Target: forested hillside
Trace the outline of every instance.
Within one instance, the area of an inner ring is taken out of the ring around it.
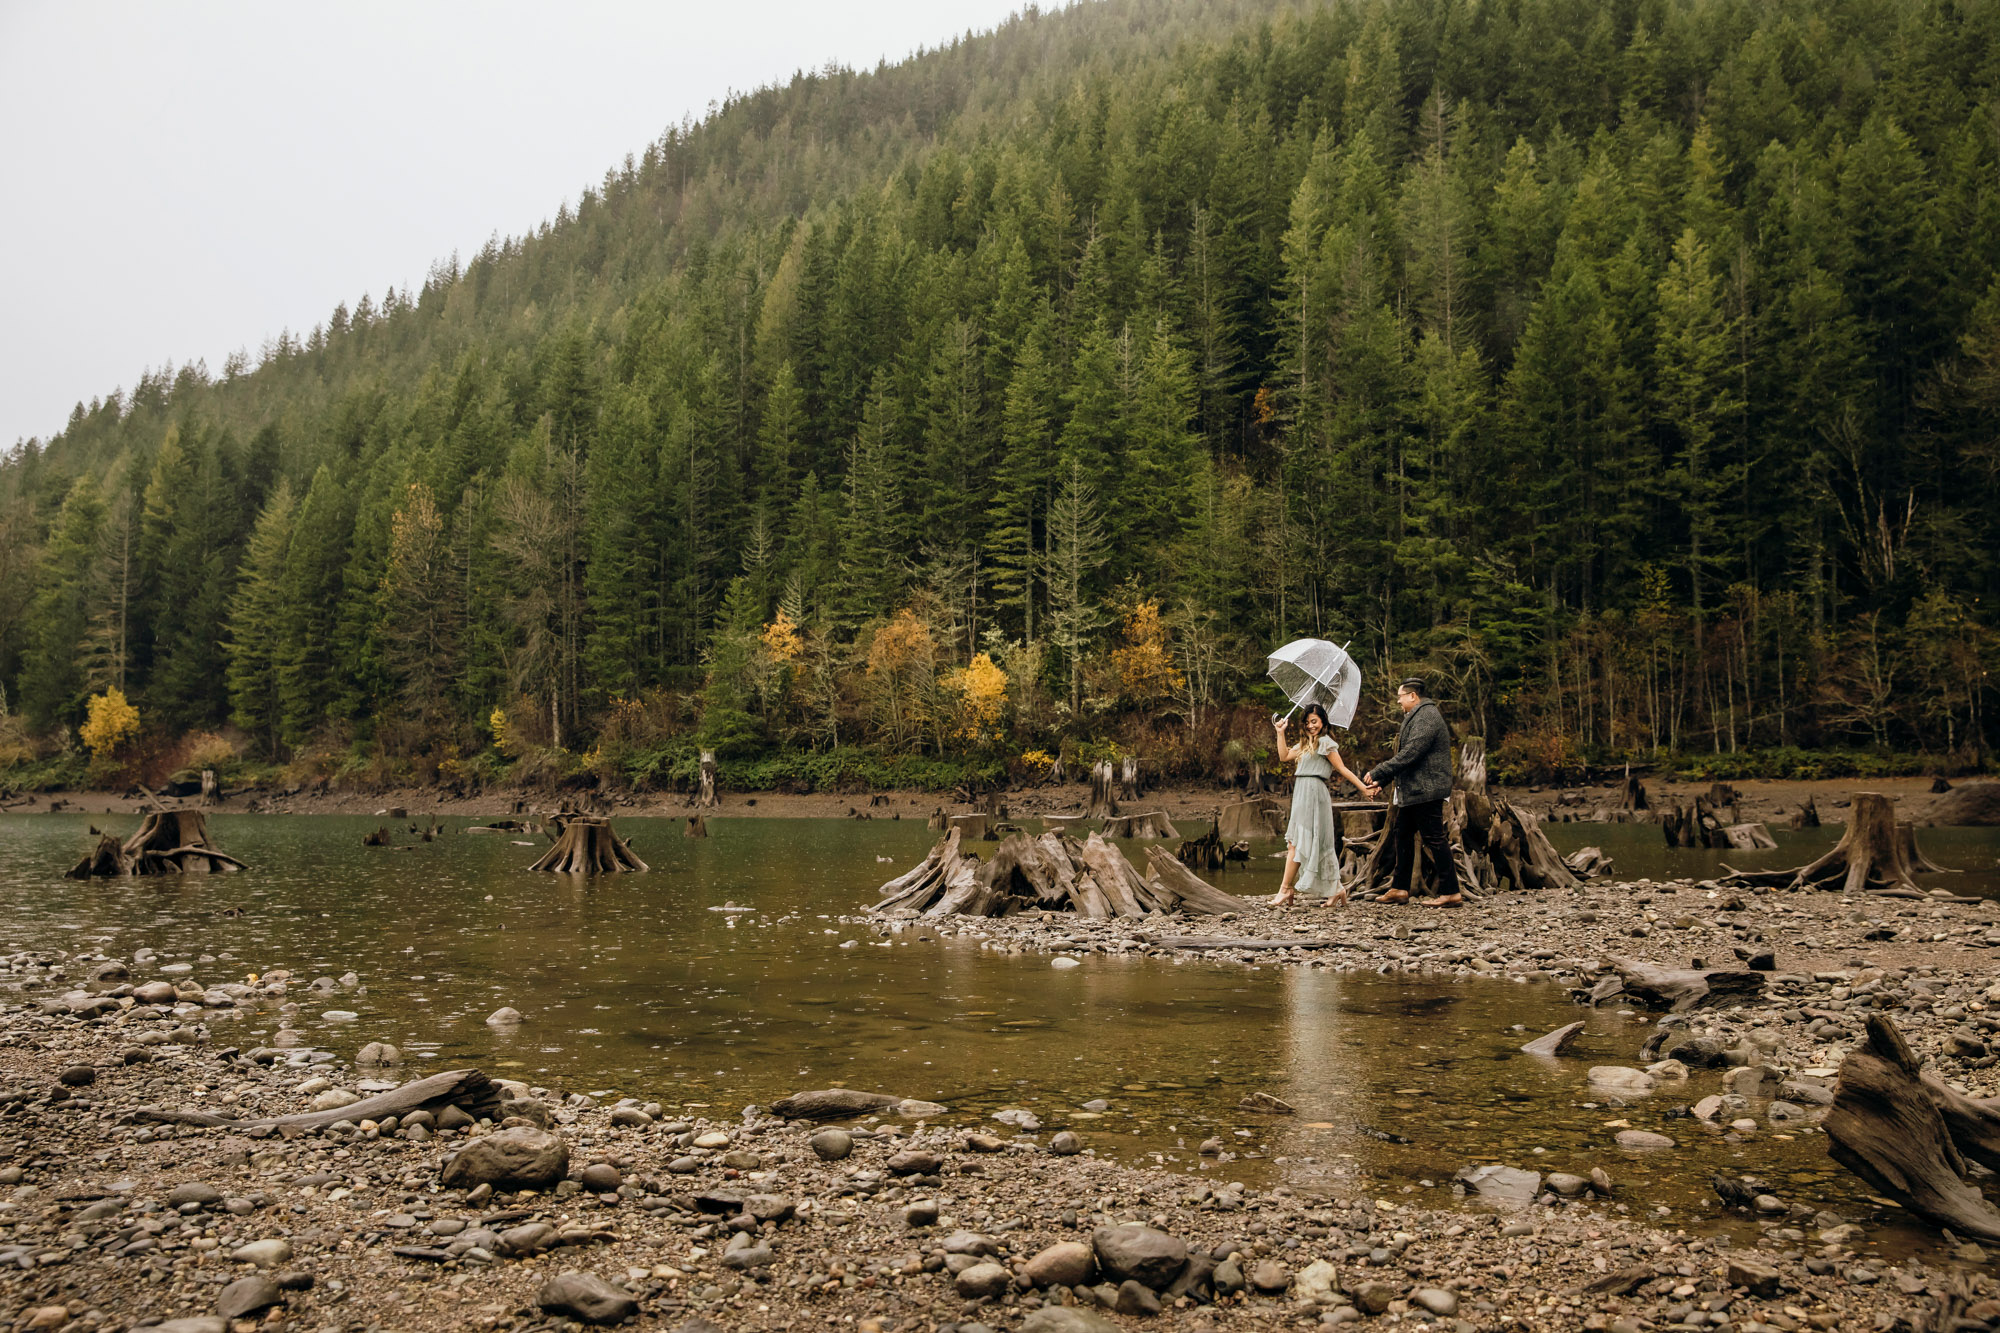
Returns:
[[[547,225],[273,341],[251,362],[155,372],[0,462],[0,668],[15,758],[48,751],[110,689],[129,697],[153,742],[233,725],[256,753],[454,775],[512,759],[551,773],[581,763],[658,779],[700,742],[739,756],[866,745],[878,754],[987,756],[1125,746],[1174,765],[1208,766],[1272,646],[1306,633],[1351,642],[1373,679],[1422,670],[1461,719],[1521,761],[1837,745],[1984,759],[2000,573],[2000,5],[1990,0],[1356,0],[1104,0],[1036,14],[889,68],[796,77],[666,133]]]

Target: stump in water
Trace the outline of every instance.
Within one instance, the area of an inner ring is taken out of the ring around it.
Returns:
[[[699,813],[686,816],[686,823],[683,836],[687,838],[708,838],[708,832],[704,817]]]
[[[612,829],[609,820],[594,816],[576,816],[568,819],[552,849],[531,866],[530,870],[577,874],[609,873],[627,871],[642,872],[650,869]]]
[[[1182,910],[1205,913],[1240,910],[1242,901],[1203,882],[1159,847],[1148,848],[1149,876],[1143,877],[1113,845],[1094,833],[1082,843],[1064,833],[1010,834],[984,863],[962,850],[961,832],[954,827],[914,869],[884,884],[875,912],[910,912],[930,916],[957,915],[1002,916],[1025,910],[1069,911],[1092,918],[1145,916]]]
[[[1913,827],[1897,824],[1890,799],[1881,793],[1855,793],[1845,834],[1834,848],[1808,865],[1791,870],[1760,872],[1731,871],[1727,883],[1769,887],[1838,889],[1844,892],[1889,888],[1917,890],[1913,875],[1937,869],[1917,851]]]
[[[1152,839],[1178,839],[1179,834],[1164,812],[1155,811],[1139,815],[1122,816],[1105,821],[1101,831],[1104,837]]]
[[[1220,836],[1219,819],[1210,831],[1199,838],[1184,840],[1176,852],[1176,860],[1193,870],[1217,870],[1223,868],[1225,861],[1225,849]]]
[[[1515,888],[1534,889],[1575,887],[1579,881],[1547,839],[1536,816],[1516,804],[1493,798],[1489,790],[1483,737],[1465,737],[1461,743],[1455,789],[1446,811],[1461,890],[1475,895]],[[1381,831],[1371,839],[1351,839],[1342,872],[1353,893],[1372,894],[1388,890],[1393,878],[1395,829],[1401,807],[1389,806]],[[1412,885],[1434,881],[1436,873],[1427,850],[1418,842],[1419,874],[1412,875]]]
[[[1280,837],[1286,812],[1283,803],[1274,798],[1265,797],[1228,804],[1218,814],[1219,837],[1227,842]]]
[[[1093,819],[1113,819],[1120,813],[1112,792],[1114,776],[1112,763],[1106,760],[1093,765],[1090,771],[1091,797],[1086,816]]]
[[[1739,850],[1776,850],[1777,843],[1764,824],[1752,822],[1731,825],[1723,830],[1729,847]]]
[[[1965,1098],[1920,1072],[1920,1063],[1888,1017],[1876,1013],[1868,1018],[1866,1044],[1848,1054],[1840,1068],[1834,1102],[1822,1126],[1829,1138],[1829,1155],[1884,1194],[1964,1236],[1987,1241],[2000,1240],[2000,1213],[1968,1179],[1967,1155],[1991,1168],[2000,1160],[2000,1103]]]
[[[966,841],[996,841],[998,836],[993,827],[995,821],[985,813],[949,816],[945,824],[946,829],[958,831]]]
[[[1631,811],[1644,811],[1650,808],[1649,795],[1642,781],[1630,773],[1630,769],[1628,764],[1623,784],[1623,792],[1620,809]]]
[[[362,841],[364,846],[373,847],[389,846],[391,839],[390,831],[386,826],[382,826],[364,835]]]
[[[1821,821],[1817,810],[1815,797],[1809,794],[1806,800],[1790,818],[1789,826],[1793,831],[1820,827]]]
[[[119,875],[150,875],[231,872],[246,868],[240,861],[219,851],[208,839],[204,814],[196,810],[164,810],[147,814],[138,830],[120,846],[105,836],[94,850],[67,873],[70,878]]]

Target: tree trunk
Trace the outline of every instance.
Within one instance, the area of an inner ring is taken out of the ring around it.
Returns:
[[[66,874],[73,878],[88,878],[94,875],[146,875],[230,872],[245,869],[244,864],[214,847],[208,840],[204,813],[197,810],[176,809],[155,811],[145,816],[139,829],[113,855],[104,841]]]
[[[589,816],[577,816],[566,820],[553,848],[531,866],[530,870],[577,874],[586,874],[647,871],[650,867],[633,853],[628,844],[616,835],[607,819]]]
[[[1122,800],[1137,801],[1140,796],[1139,783],[1140,779],[1139,770],[1140,766],[1137,757],[1127,755],[1120,760],[1120,769],[1118,797]]]
[[[1090,771],[1091,795],[1086,817],[1093,819],[1108,819],[1116,817],[1119,811],[1112,792],[1114,773],[1112,764],[1107,760],[1094,764]]]
[[[1809,794],[1806,800],[1790,818],[1789,825],[1793,831],[1819,827],[1821,823],[1814,796]]]
[[[1900,889],[1919,891],[1913,875],[1937,869],[1918,851],[1913,826],[1897,824],[1890,799],[1881,793],[1855,793],[1845,834],[1835,847],[1810,864],[1790,871],[1750,872],[1731,871],[1728,883],[1770,887],[1836,889],[1850,893],[1871,889]]]
[[[699,785],[697,803],[698,808],[717,808],[719,804],[716,787],[717,761],[713,751],[703,750],[700,754]]]

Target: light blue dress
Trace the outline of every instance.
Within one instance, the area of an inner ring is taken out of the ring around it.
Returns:
[[[1299,867],[1293,887],[1299,895],[1331,898],[1341,889],[1341,876],[1331,799],[1333,768],[1328,756],[1337,752],[1337,745],[1331,737],[1322,735],[1315,750],[1304,754],[1298,760],[1289,820],[1285,836]]]

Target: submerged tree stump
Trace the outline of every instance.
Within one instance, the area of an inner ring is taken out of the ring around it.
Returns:
[[[953,827],[916,867],[883,885],[876,913],[912,912],[927,916],[965,915],[995,917],[1025,910],[1065,911],[1092,918],[1137,917],[1178,912],[1211,913],[1240,910],[1243,901],[1201,881],[1160,847],[1148,848],[1149,875],[1143,877],[1111,842],[1094,833],[1081,843],[1066,833],[1012,834],[1000,843],[986,863],[963,851],[962,831]]]
[[[1104,837],[1151,839],[1175,839],[1180,835],[1164,812],[1156,811],[1144,814],[1121,816],[1105,821],[1101,831]]]
[[[1790,817],[1788,822],[1791,829],[1796,831],[1820,826],[1821,821],[1814,796],[1809,794],[1805,802]]]
[[[1756,821],[1727,826],[1723,831],[1729,846],[1738,850],[1774,850],[1778,845],[1765,825]]]
[[[1260,797],[1225,805],[1218,814],[1219,836],[1225,843],[1281,836],[1285,814],[1282,804],[1274,798]]]
[[[692,839],[704,839],[709,836],[704,816],[700,812],[687,816],[683,836]]]
[[[1220,836],[1219,816],[1217,822],[1207,833],[1198,838],[1184,840],[1177,849],[1176,858],[1180,863],[1194,870],[1218,870],[1224,867],[1226,851]]]
[[[1861,792],[1854,795],[1846,830],[1838,845],[1808,865],[1790,870],[1755,872],[1731,871],[1725,883],[1793,889],[1814,888],[1851,892],[1890,888],[1918,890],[1913,875],[1941,869],[1923,857],[1916,845],[1914,827],[1896,822],[1892,804],[1886,794]]]
[[[197,810],[175,809],[147,813],[139,829],[121,845],[105,834],[91,853],[66,873],[67,877],[81,879],[99,876],[223,873],[246,869],[243,863],[217,849],[208,839],[204,814]]]
[[[568,819],[551,850],[532,865],[530,870],[560,873],[583,874],[648,871],[650,867],[633,853],[627,843],[615,834],[608,819],[595,816],[575,816]]]
[[[1643,782],[1637,777],[1631,774],[1629,765],[1627,765],[1624,781],[1620,808],[1626,811],[1638,812],[1650,809],[1649,795]]]

